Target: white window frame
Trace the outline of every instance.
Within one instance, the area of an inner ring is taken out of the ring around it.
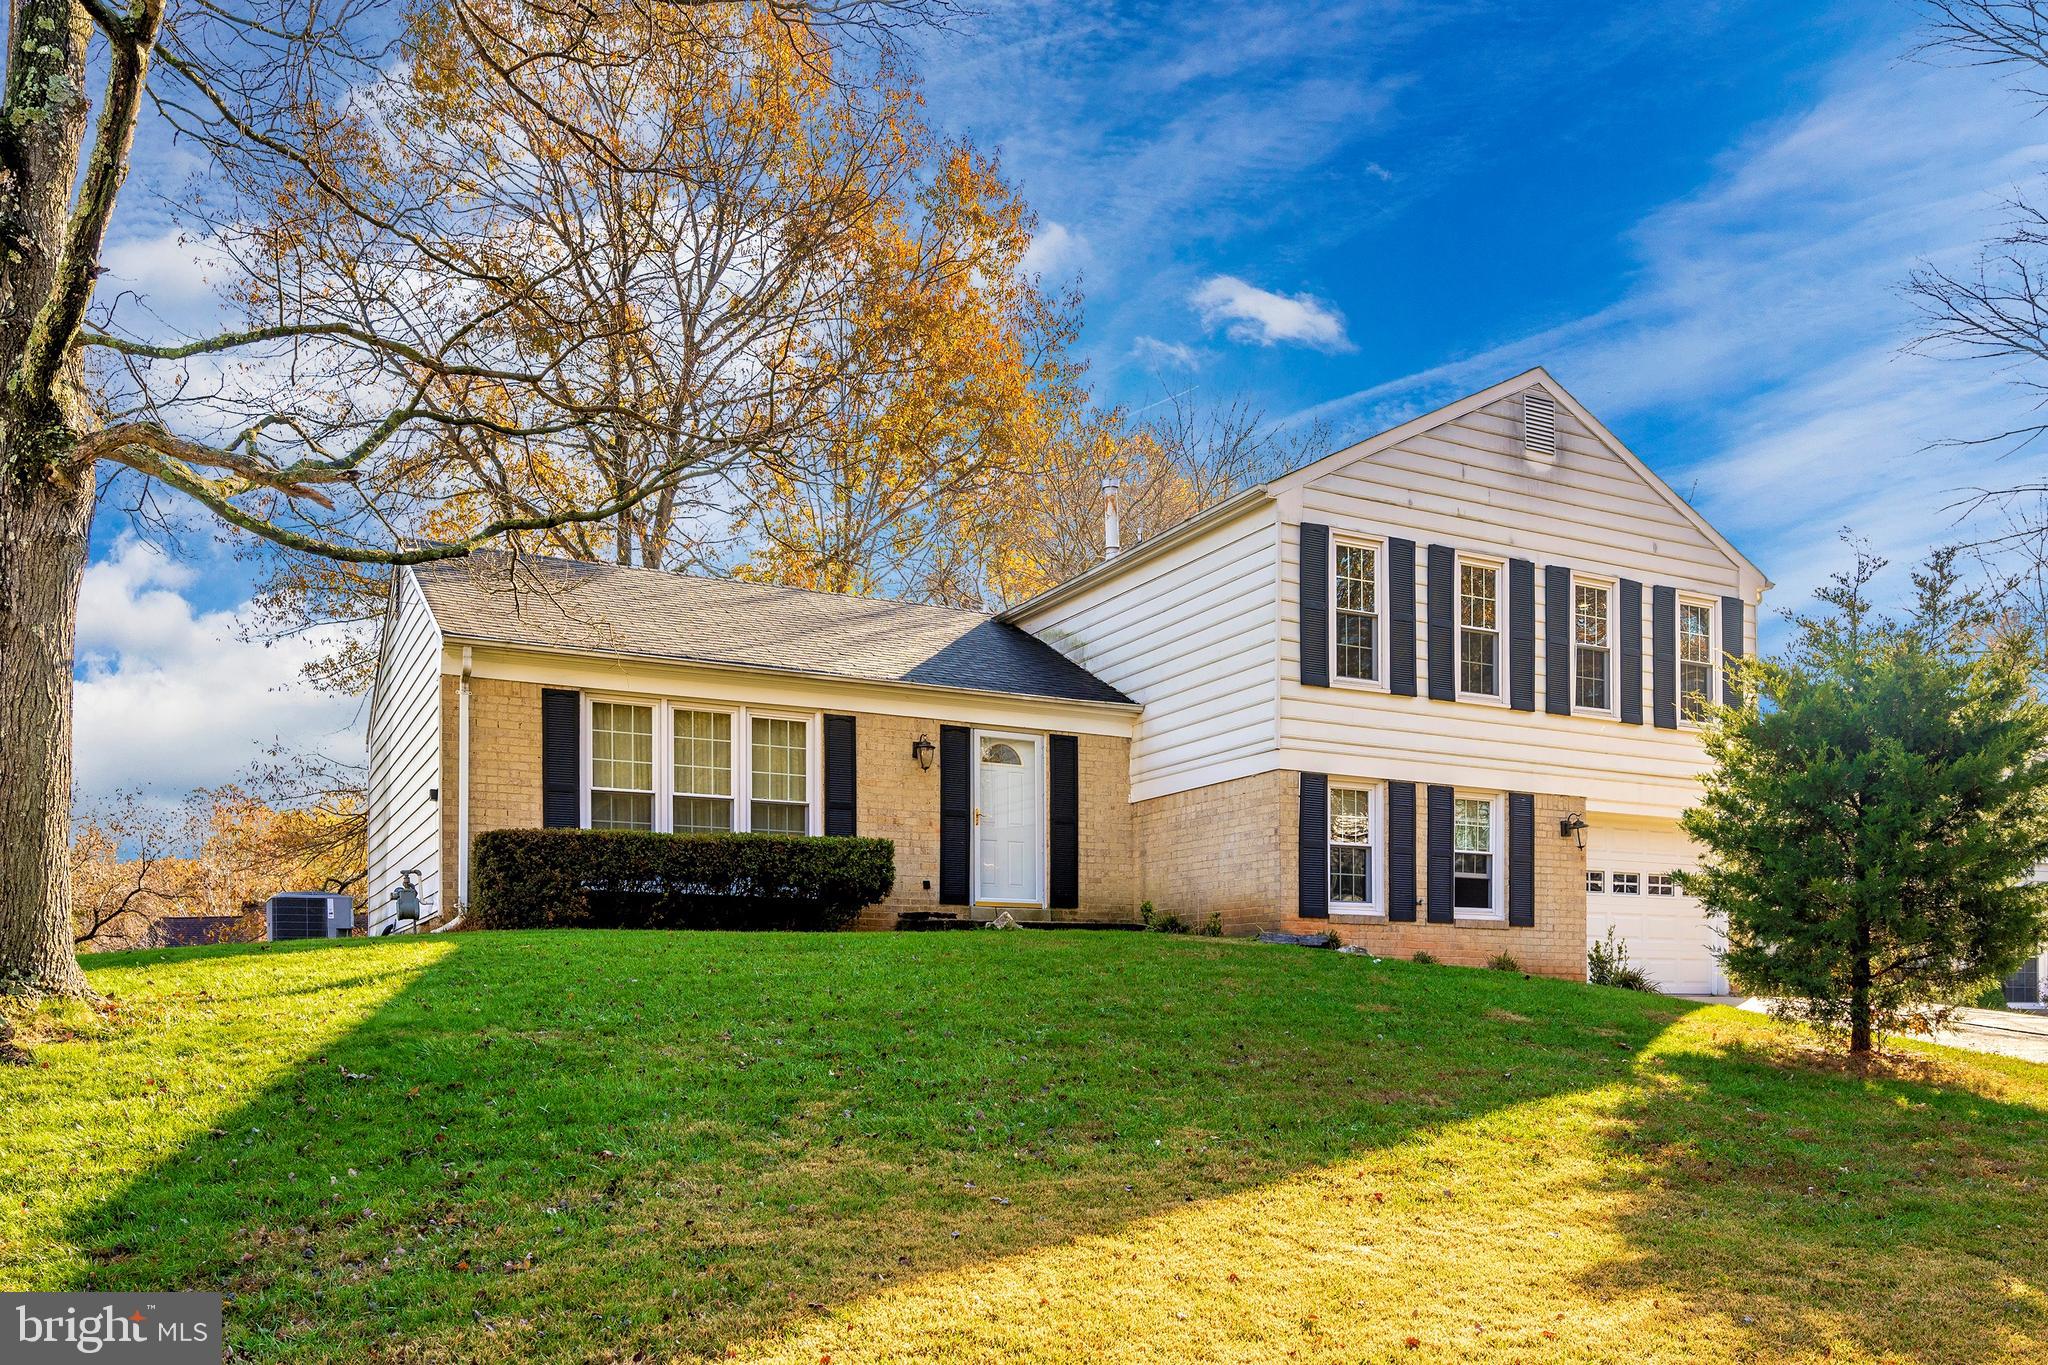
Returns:
[[[1331,885],[1328,894],[1328,910],[1332,916],[1384,917],[1386,911],[1385,888],[1386,849],[1384,843],[1384,783],[1332,779],[1327,786],[1330,794],[1343,790],[1363,793],[1366,798],[1367,833],[1364,846],[1369,850],[1367,901],[1338,900]],[[1334,878],[1334,850],[1338,847],[1358,847],[1357,842],[1338,843],[1330,826],[1334,819],[1334,803],[1326,802],[1325,848],[1326,853],[1325,876]]]
[[[1452,664],[1457,697],[1460,701],[1507,705],[1509,662],[1507,658],[1507,644],[1510,634],[1510,605],[1507,590],[1507,561],[1503,558],[1481,554],[1470,554],[1460,551],[1454,556],[1452,590]],[[1495,625],[1491,633],[1495,638],[1495,691],[1491,693],[1469,691],[1464,687],[1462,642],[1467,629],[1462,620],[1462,572],[1467,566],[1487,569],[1494,575]]]
[[[1570,643],[1568,692],[1572,714],[1608,718],[1618,715],[1618,698],[1621,690],[1620,652],[1616,641],[1619,599],[1618,582],[1612,578],[1574,572],[1571,579],[1571,598],[1565,605],[1567,616],[1567,633]],[[1580,704],[1578,689],[1578,651],[1576,597],[1580,587],[1600,590],[1606,597],[1607,640],[1604,647],[1607,663],[1607,706],[1597,708]]]
[[[1376,691],[1388,691],[1388,628],[1390,604],[1388,598],[1387,549],[1385,539],[1336,529],[1332,534],[1326,571],[1328,610],[1327,644],[1331,680],[1334,685]],[[1376,676],[1368,679],[1353,678],[1342,674],[1339,669],[1338,630],[1338,554],[1341,546],[1370,549],[1373,553],[1374,634],[1373,651]]]
[[[1670,873],[1650,873],[1645,876],[1644,894],[1649,897],[1658,897],[1671,898],[1676,896],[1677,890],[1675,882]]]
[[[650,699],[601,695],[584,701],[581,712],[581,764],[580,817],[582,828],[591,829],[594,792],[601,791],[637,795],[646,794],[650,801],[650,830],[660,830],[662,817],[662,717],[659,705]],[[643,793],[634,789],[614,788],[597,789],[594,785],[594,707],[600,703],[648,711],[650,720],[650,762],[652,786]]]
[[[1685,702],[1686,694],[1683,683],[1686,665],[1683,654],[1684,635],[1681,625],[1685,607],[1704,608],[1707,614],[1708,685],[1706,691],[1707,702],[1712,705],[1721,695],[1720,605],[1716,599],[1699,594],[1679,594],[1674,612],[1675,691],[1680,726],[1688,728],[1698,728],[1700,721],[1687,717]]]
[[[1610,874],[1609,885],[1609,894],[1639,896],[1642,891],[1642,874],[1634,871],[1615,871]]]
[[[1586,875],[1587,883],[1587,893],[1592,894],[1604,894],[1606,890],[1606,875],[1603,869],[1587,869]]]
[[[1452,895],[1454,921],[1494,922],[1506,919],[1504,893],[1505,884],[1504,831],[1505,800],[1503,794],[1497,792],[1454,789],[1452,856],[1453,860]],[[1457,876],[1455,870],[1457,851],[1455,810],[1457,800],[1481,800],[1489,804],[1489,909],[1456,906],[1455,895]]]
[[[752,775],[751,724],[755,717],[800,721],[805,727],[806,781],[806,836],[822,834],[822,712],[775,706],[756,707],[720,701],[585,691],[580,705],[579,823],[582,828],[591,828],[592,714],[595,703],[610,703],[653,708],[654,716],[654,832],[673,833],[674,762],[673,715],[676,711],[721,712],[732,717],[733,737],[734,833],[751,832]]]

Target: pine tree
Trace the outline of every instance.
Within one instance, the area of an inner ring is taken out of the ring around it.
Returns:
[[[1713,765],[1701,802],[1684,816],[1684,828],[1705,850],[1702,868],[1679,881],[1727,924],[1726,971],[1739,989],[1783,1000],[1785,1012],[1848,1040],[1850,1054],[1863,1054],[1915,1010],[1959,1004],[2019,965],[2048,932],[2048,887],[2034,881],[2036,867],[2048,859],[2048,708],[2036,697],[2027,642],[1958,588],[1952,553],[1937,553],[1916,576],[1913,611],[1901,621],[1874,611],[1868,589],[1884,562],[1860,553],[1855,567],[1817,594],[1825,610],[1793,619],[1795,639],[1783,656],[1738,666],[1748,704],[1717,709],[1704,739]]]

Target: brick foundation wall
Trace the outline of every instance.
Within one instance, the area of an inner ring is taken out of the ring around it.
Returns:
[[[1137,837],[1143,863],[1142,899],[1200,928],[1217,915],[1226,934],[1250,934],[1274,927],[1283,907],[1292,907],[1295,895],[1298,812],[1296,774],[1273,771],[1135,803]]]
[[[952,718],[913,718],[848,711],[856,717],[857,830],[862,835],[894,840],[897,884],[890,899],[862,914],[861,927],[889,928],[903,910],[938,910],[939,840],[939,772],[918,767],[911,746],[921,733],[937,744],[941,723],[966,723]],[[471,707],[470,829],[473,835],[493,828],[538,828],[541,817],[540,686],[481,678],[472,680]],[[1081,908],[1052,912],[1055,919],[1135,919],[1138,899],[1139,864],[1128,792],[1128,740],[1084,734],[1078,738],[1080,817]],[[444,683],[443,846],[450,897],[455,893],[458,680],[446,676]]]
[[[1300,918],[1297,909],[1298,776],[1290,770],[1241,778],[1137,804],[1137,829],[1144,860],[1143,896],[1160,910],[1175,912],[1199,927],[1214,912],[1230,934],[1277,930],[1296,933],[1328,932],[1380,955],[1410,957],[1420,950],[1453,965],[1482,966],[1505,951],[1528,973],[1583,980],[1586,948],[1585,852],[1557,833],[1561,817],[1584,808],[1579,798],[1538,794],[1535,799],[1535,926],[1510,928],[1503,919],[1437,925],[1425,921],[1427,812],[1417,809],[1418,920],[1395,924],[1378,917]]]

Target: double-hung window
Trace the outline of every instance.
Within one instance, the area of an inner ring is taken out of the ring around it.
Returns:
[[[1374,809],[1373,792],[1367,788],[1332,786],[1329,792],[1329,853],[1330,897],[1332,905],[1354,910],[1375,909]]]
[[[1680,715],[1686,721],[1699,721],[1713,698],[1716,666],[1713,641],[1714,607],[1704,602],[1681,601],[1678,606],[1678,655]]]
[[[1380,599],[1378,579],[1380,557],[1376,545],[1338,540],[1334,550],[1334,623],[1336,670],[1338,678],[1375,683],[1380,680],[1378,639],[1380,616]]]
[[[1454,798],[1453,839],[1453,904],[1455,909],[1489,913],[1497,911],[1496,876],[1498,868],[1496,802],[1492,797],[1471,797],[1460,795]]]
[[[672,744],[674,765],[671,830],[681,833],[727,832],[734,829],[734,793],[733,716],[725,711],[671,709]]]
[[[591,712],[590,827],[597,829],[649,830],[655,828],[655,707],[617,702],[593,702]]]
[[[1607,711],[1610,707],[1610,589],[1604,584],[1574,583],[1573,588],[1573,697],[1576,708],[1594,711]]]
[[[812,829],[813,725],[810,717],[697,704],[591,698],[588,704],[587,810],[589,827],[684,833],[745,832],[807,834]]]
[[[1466,695],[1493,697],[1501,696],[1500,657],[1499,565],[1462,561],[1458,562],[1459,690]]]
[[[751,759],[751,829],[755,832],[802,834],[808,830],[808,725],[801,719],[759,716],[752,718]]]

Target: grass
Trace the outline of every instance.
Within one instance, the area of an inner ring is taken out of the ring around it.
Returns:
[[[2048,1068],[1922,1047],[1868,1075],[1842,1071],[1770,1021],[1719,1008],[1509,975],[1195,938],[1050,933],[814,936],[559,932],[129,954],[90,961],[105,1008],[50,1008],[16,1021],[34,1061],[0,1069],[0,1288],[214,1288],[228,1293],[232,1351],[251,1360],[953,1360],[1986,1360],[2048,1357]]]

